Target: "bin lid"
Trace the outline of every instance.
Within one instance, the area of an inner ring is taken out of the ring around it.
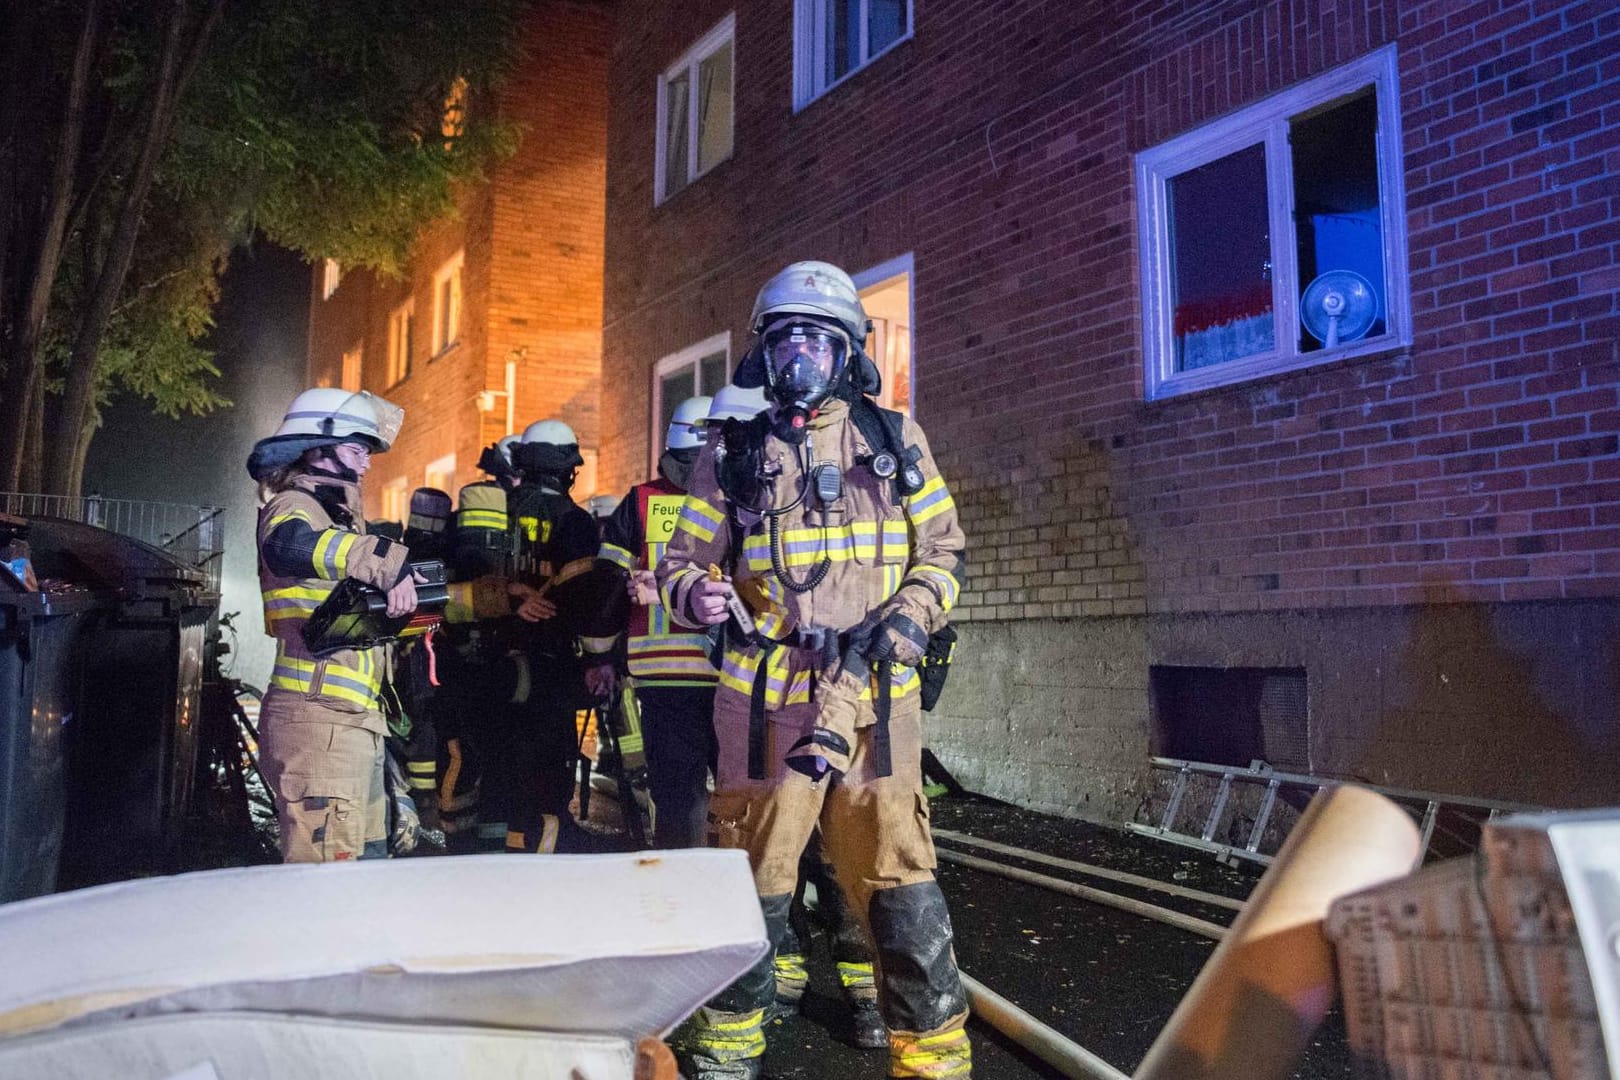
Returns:
[[[173,594],[178,591],[198,592],[208,581],[203,571],[172,554],[133,537],[63,518],[31,517],[29,538],[32,558],[40,578],[58,578],[99,590],[112,590],[134,598]]]
[[[0,1039],[68,1024],[100,1024],[159,1014],[242,1010],[374,1020],[442,1023],[637,1038],[664,1033],[753,964],[766,950],[764,925],[745,854],[733,851],[694,850],[617,855],[469,856],[219,870],[119,883],[0,906],[0,956],[6,957],[6,978],[0,982]]]

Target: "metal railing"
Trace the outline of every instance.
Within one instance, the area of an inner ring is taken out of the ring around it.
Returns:
[[[94,495],[79,497],[30,493],[0,492],[0,512],[26,517],[53,517],[76,521],[140,540],[167,552],[204,573],[209,591],[217,592],[220,588],[225,538],[224,508],[189,504],[106,498]]]

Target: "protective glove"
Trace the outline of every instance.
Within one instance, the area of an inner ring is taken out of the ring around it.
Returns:
[[[902,666],[913,667],[920,663],[927,649],[928,633],[904,613],[895,610],[883,618],[873,635],[867,655],[874,662],[888,661]]]

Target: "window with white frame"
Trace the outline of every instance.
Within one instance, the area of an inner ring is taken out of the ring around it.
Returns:
[[[458,343],[460,338],[462,314],[462,274],[465,254],[459,251],[434,274],[433,285],[432,356],[437,356]]]
[[[913,26],[912,0],[795,0],[794,40],[795,44],[794,99],[798,110],[911,35]]]
[[[426,466],[425,472],[424,487],[435,488],[450,494],[455,494],[456,455],[452,453],[434,460]]]
[[[853,279],[872,327],[865,344],[866,352],[878,366],[882,384],[877,398],[879,405],[909,414],[913,414],[912,377],[912,255],[908,254],[855,274]]]
[[[660,360],[654,367],[651,390],[652,402],[651,462],[655,468],[663,447],[664,438],[676,407],[687,398],[700,395],[711,396],[730,380],[730,332],[722,332]]]
[[[331,259],[324,259],[322,266],[322,292],[323,300],[331,298],[336,291],[341,281],[341,267],[337,260]]]
[[[657,116],[655,202],[660,204],[731,155],[733,140],[733,110],[734,15],[728,15],[659,78],[657,89]]]
[[[352,349],[345,351],[342,355],[340,374],[340,385],[342,389],[352,392],[358,392],[362,385],[363,361],[363,347],[357,343]]]
[[[381,490],[380,521],[404,523],[408,509],[408,482],[406,477],[401,476],[388,481]]]
[[[394,309],[389,318],[387,346],[387,386],[392,386],[404,380],[410,374],[411,352],[413,341],[414,301],[409,300]]]
[[[1411,343],[1395,48],[1390,46],[1137,155],[1136,172],[1141,234],[1145,396],[1163,397]]]

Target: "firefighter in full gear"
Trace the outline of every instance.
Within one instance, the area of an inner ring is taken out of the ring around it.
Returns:
[[[404,718],[405,736],[390,740],[389,751],[403,777],[422,829],[436,833],[440,828],[437,782],[438,735],[434,718],[434,657],[432,641],[412,640],[393,644],[386,686],[392,688],[398,713]],[[412,562],[444,559],[446,537],[452,514],[450,495],[440,489],[423,487],[413,491],[402,538]]]
[[[573,430],[561,420],[549,419],[530,424],[512,450],[513,467],[520,481],[508,495],[508,526],[514,554],[513,589],[517,599],[514,650],[527,676],[513,689],[510,708],[502,712],[508,725],[497,760],[486,760],[486,786],[493,777],[505,794],[506,851],[545,852],[582,848],[584,836],[569,814],[578,751],[576,713],[588,704],[580,656],[581,636],[599,609],[599,581],[593,572],[599,540],[596,522],[570,498],[576,469],[584,463]]]
[[[514,647],[511,605],[504,599],[479,596],[478,607],[498,612],[478,619],[459,605],[457,591],[452,587],[452,602],[437,641],[439,691],[435,694],[433,713],[438,736],[438,812],[448,848],[455,853],[504,850],[507,830],[504,820],[481,813],[484,765],[500,725],[491,719],[509,709],[515,696],[526,696],[530,680],[526,661]],[[442,543],[449,580],[470,585],[510,575],[515,567],[506,501],[521,481],[511,463],[511,449],[521,438],[507,435],[484,449],[478,463],[487,478],[464,485],[458,493],[457,506]]]
[[[873,962],[865,933],[849,909],[847,898],[823,856],[818,832],[813,834],[801,857],[798,880],[786,926],[774,957],[776,991],[772,1012],[778,1015],[797,1011],[807,988],[813,936],[822,936],[826,940],[844,998],[850,1009],[849,1041],[863,1048],[882,1048],[888,1046],[888,1035],[877,1006]],[[717,432],[725,420],[751,420],[770,406],[762,388],[744,389],[729,383],[717,392],[705,426]]]
[[[597,564],[605,579],[606,623],[585,639],[587,688],[598,701],[616,692],[633,692],[639,704],[649,791],[655,808],[655,847],[667,849],[702,846],[708,801],[708,776],[714,762],[712,715],[716,670],[709,659],[709,635],[673,624],[649,581],[678,519],[691,471],[705,438],[711,398],[699,396],[677,404],[668,427],[656,479],[633,486],[604,524]],[[627,685],[622,687],[616,657],[622,644]]]
[[[966,1000],[954,959],[949,916],[937,881],[921,771],[922,729],[916,665],[958,597],[964,540],[951,497],[915,422],[875,407],[879,373],[862,348],[868,322],[849,276],[826,263],[795,263],[764,285],[753,311],[754,342],[735,373],[738,385],[764,385],[773,407],[752,421],[728,423],[703,451],[673,536],[656,573],[663,601],[677,621],[693,627],[727,624],[727,642],[715,704],[718,763],[709,821],[719,845],[748,851],[772,947],[756,967],[698,1011],[676,1039],[686,1075],[694,1080],[757,1077],[764,1048],[762,1021],[775,993],[773,954],[786,925],[801,854],[819,822],[824,852],[875,950],[879,1007],[889,1033],[890,1077],[963,1077],[971,1074]],[[821,722],[830,697],[847,692],[850,665],[862,671],[847,737]]]
[[[276,806],[284,861],[321,863],[387,855],[384,767],[386,723],[378,701],[383,648],[342,649],[317,659],[306,646],[301,632],[310,615],[343,578],[355,578],[386,593],[388,615],[395,618],[416,608],[416,595],[404,544],[366,533],[359,486],[373,454],[388,450],[404,416],[398,408],[368,393],[316,387],[295,397],[276,433],[254,445],[247,467],[262,492],[257,531],[259,573],[267,630],[278,641],[275,665],[260,713],[261,765]]]

